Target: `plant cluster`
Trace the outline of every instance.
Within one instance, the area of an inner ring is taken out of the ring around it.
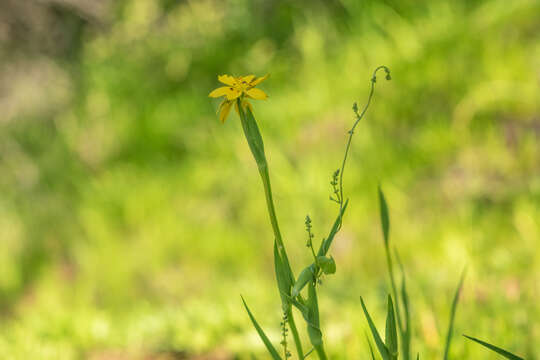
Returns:
[[[209,97],[225,97],[219,107],[220,119],[223,123],[233,105],[238,113],[247,142],[258,167],[263,184],[268,212],[275,239],[273,249],[276,281],[281,300],[282,314],[280,352],[274,345],[257,321],[243,297],[242,300],[249,317],[272,359],[280,360],[292,358],[287,337],[290,329],[298,359],[304,359],[315,352],[320,360],[328,359],[323,339],[323,331],[320,325],[318,291],[324,275],[333,275],[336,271],[336,262],[329,254],[332,244],[341,227],[348,204],[343,192],[343,179],[349,152],[356,127],[370,106],[373,97],[378,71],[384,71],[386,80],[391,80],[390,71],[386,66],[380,66],[375,69],[371,78],[369,94],[366,103],[360,112],[356,102],[352,108],[356,118],[349,132],[341,167],[332,174],[330,183],[332,192],[329,199],[339,206],[335,221],[327,236],[323,238],[317,250],[315,250],[312,220],[308,214],[305,219],[305,226],[307,234],[306,246],[312,254],[313,262],[305,267],[296,277],[293,273],[279,226],[272,195],[268,164],[265,154],[263,141],[249,99],[266,100],[268,95],[255,87],[269,76],[257,78],[253,75],[237,77],[226,75],[219,76],[218,80],[226,85],[212,91]],[[386,198],[380,186],[378,190],[380,210],[380,216],[390,288],[387,301],[387,311],[384,341],[374,322],[362,297],[360,303],[368,324],[378,354],[383,360],[412,359],[411,343],[412,335],[410,301],[407,290],[405,272],[397,250],[390,245],[390,220]],[[448,359],[453,335],[454,321],[466,270],[462,274],[453,299],[444,350],[443,359]],[[300,313],[305,323],[311,349],[304,350],[299,332],[294,317],[293,308]],[[468,339],[480,344],[508,359],[523,359],[518,356],[498,347],[473,337],[464,335]],[[377,359],[371,339],[367,338],[371,359]],[[398,263],[401,280],[398,288],[394,266],[394,262]],[[416,352],[416,359],[420,359],[420,354]]]

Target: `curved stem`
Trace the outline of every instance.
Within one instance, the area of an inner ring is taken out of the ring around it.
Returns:
[[[353,110],[356,115],[356,120],[351,128],[348,132],[349,135],[342,163],[339,174],[339,196],[340,214],[342,214],[343,204],[344,204],[343,191],[343,177],[346,163],[355,128],[359,122],[364,116],[366,112],[370,105],[373,96],[376,79],[377,72],[382,69],[386,72],[387,76],[386,77],[388,81],[390,78],[390,73],[389,68],[383,65],[376,68],[373,73],[371,80],[371,84],[368,99],[363,109],[359,115],[357,105],[358,104],[354,103]],[[342,221],[342,215],[340,215],[339,226],[338,231],[341,227]]]

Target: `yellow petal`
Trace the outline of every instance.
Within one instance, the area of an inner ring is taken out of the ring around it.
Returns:
[[[226,101],[222,103],[220,114],[220,120],[223,124],[224,123],[229,113],[233,102],[231,101]]]
[[[209,97],[218,98],[216,97],[226,96],[230,91],[230,87],[219,87],[211,92],[209,95]]]
[[[224,74],[226,75],[219,75],[217,80],[227,85],[232,86],[236,84],[236,79],[232,76],[228,75]]]
[[[217,112],[216,110],[216,115],[218,112],[219,114],[221,110],[224,105],[227,101],[225,98],[223,101],[222,99],[222,101],[218,107]]]
[[[246,93],[249,97],[255,99],[260,100],[264,100],[268,97],[266,93],[263,91],[259,89],[255,88],[252,88],[248,90],[247,89]]]
[[[227,96],[227,100],[233,100],[239,97],[242,93],[242,91],[236,88],[230,87],[228,87],[228,91],[226,95]]]
[[[248,75],[246,76],[240,77],[240,79],[239,79],[242,84],[246,85],[250,84],[255,77],[255,75]]]
[[[266,74],[265,76],[257,78],[251,81],[250,86],[253,87],[257,85],[268,78],[269,76],[269,74]]]

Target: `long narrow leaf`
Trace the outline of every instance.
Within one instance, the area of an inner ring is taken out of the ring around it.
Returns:
[[[387,348],[379,334],[378,331],[369,314],[362,297],[360,297],[361,304],[373,337],[378,348],[379,352],[384,360],[390,360],[389,352]]]
[[[366,340],[368,344],[370,352],[371,358],[372,360],[376,360],[373,350],[373,348],[368,336],[366,332]]]
[[[273,360],[282,360],[280,356],[275,348],[272,344],[269,339],[260,326],[252,314],[243,297],[241,297],[245,308],[255,328],[266,347],[268,351],[272,356]]]
[[[276,277],[281,298],[282,302],[283,311],[286,312],[288,308],[290,303],[288,299],[284,294],[289,294],[290,292],[291,284],[289,276],[288,276],[278,250],[277,243],[278,242],[274,241],[274,261]]]
[[[292,289],[292,297],[297,297],[300,292],[308,283],[309,282],[314,280],[315,268],[314,264],[311,264],[311,265],[303,269],[294,285]]]
[[[398,253],[396,249],[394,249],[395,257],[399,266],[401,274],[401,300],[403,305],[404,315],[404,324],[403,328],[400,328],[402,343],[402,355],[404,360],[409,360],[411,356],[410,354],[411,332],[410,315],[409,302],[409,298],[406,285],[406,280],[404,268]],[[397,299],[396,301],[396,309],[399,305]]]
[[[309,308],[307,326],[307,330],[310,340],[312,344],[316,349],[322,346],[323,343],[322,338],[322,333],[320,329],[319,313],[317,296],[315,286],[313,282],[311,281],[308,286],[308,292],[307,307]]]
[[[453,330],[456,311],[459,298],[463,284],[466,272],[466,269],[464,269],[461,275],[459,283],[454,296],[451,309],[449,325],[446,340],[444,356],[444,360],[447,360],[450,348],[452,336],[453,336]]]
[[[516,355],[511,353],[508,351],[486,342],[473,337],[466,335],[462,335],[468,339],[473,341],[499,354],[508,359],[513,360],[524,360],[524,359]]]
[[[309,322],[309,309],[306,305],[301,302],[300,303],[297,299],[285,294],[285,295],[291,303],[293,305],[300,311],[306,322]]]
[[[347,208],[348,202],[348,200],[346,200],[332,227],[332,228],[327,238],[323,240],[318,251],[317,256],[325,256],[327,253],[339,228],[342,219],[345,212]]]
[[[262,138],[256,122],[250,109],[248,108],[246,112],[241,105],[239,100],[237,100],[238,104],[238,109],[242,125],[248,144],[253,155],[258,165],[261,165],[266,163],[264,152],[264,146]]]
[[[392,294],[392,295],[396,302],[395,307],[398,328],[403,340],[406,331],[403,324],[400,308],[399,294],[398,293],[394,274],[393,263],[389,243],[389,236],[390,222],[387,203],[381,186],[379,184],[378,189],[380,212],[380,217],[384,240],[385,253]],[[404,360],[409,360],[409,352],[405,350],[407,343],[402,340],[402,344]]]
[[[383,192],[380,185],[378,187],[378,191],[380,206],[380,215],[383,232],[384,239],[385,243],[385,246],[388,246],[389,238],[390,223],[389,221],[388,208],[387,203]]]
[[[396,322],[394,312],[394,308],[392,299],[390,295],[388,295],[388,303],[386,324],[385,339],[386,346],[389,352],[390,357],[393,359],[397,359],[398,353],[398,342]]]

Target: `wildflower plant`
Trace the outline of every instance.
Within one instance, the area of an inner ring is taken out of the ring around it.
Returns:
[[[338,205],[336,218],[328,234],[315,249],[312,220],[308,214],[305,219],[306,245],[312,256],[312,263],[307,265],[296,277],[291,267],[280,229],[273,200],[268,163],[266,158],[263,140],[258,127],[250,100],[267,100],[267,93],[255,87],[269,77],[220,75],[217,79],[224,85],[212,91],[208,96],[214,98],[223,98],[218,109],[220,122],[225,122],[233,106],[238,114],[247,143],[256,162],[263,185],[268,213],[274,236],[273,252],[276,283],[280,296],[282,313],[280,350],[277,349],[257,321],[243,297],[242,302],[252,323],[273,360],[286,360],[293,357],[288,340],[289,331],[292,336],[296,355],[299,360],[303,360],[315,352],[320,360],[328,359],[323,340],[323,332],[320,325],[318,298],[318,289],[323,275],[330,275],[336,273],[336,264],[329,252],[334,239],[341,228],[344,215],[348,205],[343,188],[343,180],[349,152],[356,127],[367,112],[373,97],[378,71],[384,71],[386,80],[391,80],[390,71],[386,66],[379,66],[374,70],[370,82],[370,89],[366,103],[360,112],[356,102],[352,107],[355,119],[353,125],[349,131],[341,166],[333,172],[330,182],[331,188],[330,200]],[[411,343],[412,333],[410,303],[407,289],[404,269],[396,249],[390,246],[390,220],[387,202],[381,187],[378,188],[380,216],[390,288],[387,301],[387,311],[384,341],[377,329],[362,297],[360,297],[360,304],[366,318],[377,352],[383,360],[412,359]],[[454,330],[454,319],[465,275],[464,270],[453,299],[443,356],[444,360],[448,359],[451,342]],[[305,352],[295,320],[293,308],[297,310],[303,318],[311,348]],[[514,354],[478,339],[465,335],[463,336],[509,359],[522,359]],[[394,263],[398,264],[401,276],[400,289],[395,278]],[[368,337],[368,343],[371,359],[376,359],[374,348]],[[420,359],[418,352],[415,359]]]
[[[316,352],[320,359],[328,359],[324,346],[323,335],[320,326],[317,287],[323,274],[329,275],[335,273],[336,267],[334,259],[328,255],[331,245],[342,224],[342,220],[348,204],[344,199],[343,186],[343,176],[348,154],[355,128],[369,107],[373,95],[377,72],[382,69],[386,72],[386,79],[390,80],[390,71],[386,66],[380,66],[373,73],[368,101],[360,113],[356,104],[352,107],[357,119],[349,132],[349,136],[341,168],[335,171],[331,179],[332,193],[331,200],[339,205],[337,217],[327,237],[323,239],[317,250],[314,249],[311,219],[307,216],[305,222],[308,240],[306,244],[313,257],[313,262],[304,268],[296,278],[293,273],[279,227],[274,204],[267,160],[265,154],[263,140],[256,122],[249,99],[267,99],[267,94],[254,87],[268,77],[257,78],[253,75],[235,77],[228,75],[220,75],[217,79],[225,85],[212,91],[208,96],[224,98],[219,107],[220,119],[224,123],[233,105],[238,113],[247,142],[258,167],[264,189],[270,222],[274,233],[274,262],[277,285],[281,299],[283,316],[282,329],[282,356],[273,345],[254,317],[244,299],[244,305],[252,322],[273,359],[286,359],[292,356],[287,347],[287,326],[292,335],[298,359],[303,359],[312,352]],[[293,306],[299,311],[305,322],[312,349],[304,353],[304,351],[292,310]]]

